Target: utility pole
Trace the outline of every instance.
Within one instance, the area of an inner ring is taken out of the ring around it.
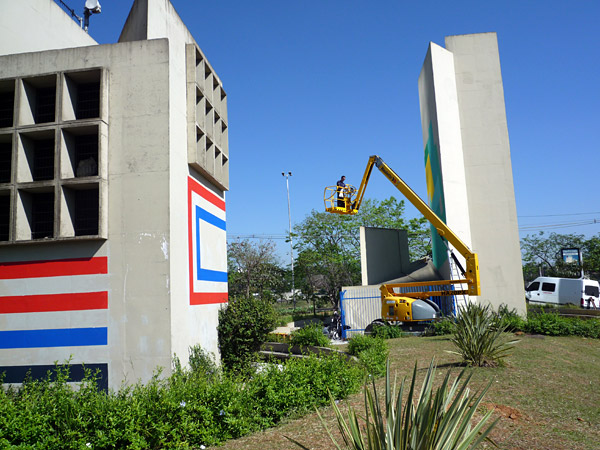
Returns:
[[[289,232],[290,250],[291,266],[292,276],[292,290],[293,308],[296,308],[295,292],[294,277],[294,266],[293,247],[291,221],[291,210],[290,206],[289,185],[289,179],[292,175],[291,171],[287,172],[289,173],[282,172],[282,176],[286,177],[287,198],[288,208]]]

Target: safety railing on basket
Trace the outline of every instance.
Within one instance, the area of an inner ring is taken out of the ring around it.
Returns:
[[[346,187],[330,186],[326,187],[324,193],[324,202],[326,211],[341,214],[352,214],[356,212],[354,205],[357,191],[356,187],[349,185],[344,186]]]

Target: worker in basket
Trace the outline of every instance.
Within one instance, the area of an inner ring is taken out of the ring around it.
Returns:
[[[336,183],[337,188],[336,190],[337,202],[337,206],[342,208],[345,207],[345,194],[346,186],[345,182],[346,176],[342,175],[340,180]]]
[[[337,207],[346,208],[346,203],[350,204],[352,197],[356,191],[356,188],[350,185],[346,185],[345,182],[346,177],[341,175],[341,179],[336,183],[336,187]],[[351,207],[354,208],[354,203]]]

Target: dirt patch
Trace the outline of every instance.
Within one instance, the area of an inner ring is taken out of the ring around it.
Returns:
[[[490,403],[482,403],[482,407],[483,406],[488,409],[492,409],[498,414],[503,417],[511,420],[516,421],[522,418],[522,413],[516,409],[505,405]]]
[[[523,336],[527,338],[538,339],[546,339],[546,337],[545,335],[535,334],[527,334]]]

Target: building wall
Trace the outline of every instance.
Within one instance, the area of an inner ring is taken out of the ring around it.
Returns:
[[[456,80],[467,185],[473,246],[478,252],[481,271],[481,298],[491,303],[496,307],[503,303],[526,314],[516,207],[502,77],[496,33],[477,34],[446,37],[446,47],[454,56]]]
[[[97,45],[96,41],[90,36],[53,1],[43,0],[0,0],[0,55],[40,51],[44,50]],[[76,13],[82,15],[83,2],[81,2],[81,10]]]
[[[20,207],[20,191],[36,186],[16,181],[3,187],[13,192],[11,241],[0,243],[0,259],[4,267],[18,272],[15,278],[0,280],[0,295],[4,304],[12,303],[27,304],[40,295],[49,301],[48,295],[101,292],[105,302],[79,311],[81,298],[65,304],[62,311],[36,311],[2,314],[2,330],[23,333],[44,330],[51,335],[67,334],[67,340],[34,342],[20,339],[18,333],[10,335],[12,348],[0,349],[0,365],[36,365],[67,361],[72,354],[72,363],[101,363],[107,365],[110,387],[118,387],[122,381],[147,380],[158,365],[170,367],[171,355],[168,239],[169,235],[169,153],[168,43],[165,39],[0,57],[0,79],[15,79],[20,86],[24,77],[28,79],[40,74],[51,74],[58,78],[58,98],[64,95],[62,80],[72,73],[100,70],[103,75],[101,94],[104,99],[101,119],[69,120],[63,102],[57,100],[57,120],[49,124],[18,125],[0,130],[0,136],[12,135],[15,166],[21,168],[23,154],[19,150],[21,135],[49,129],[56,134],[56,166],[63,168],[66,157],[61,133],[84,125],[97,124],[100,130],[100,175],[81,180],[61,172],[52,182],[58,198],[67,184],[98,181],[100,185],[100,217],[106,220],[106,230],[97,236],[69,236],[64,224],[65,209],[62,203],[57,206],[59,220],[55,224],[54,237],[42,240],[20,239],[16,233],[26,221],[17,214]],[[77,258],[91,259],[102,264],[85,269],[87,263]],[[75,328],[82,335],[92,335],[93,339],[86,341],[74,334]],[[17,101],[17,118],[24,104]],[[75,269],[69,267],[69,262],[76,263]],[[29,272],[19,270],[31,266]]]
[[[109,63],[110,79],[109,149],[110,160],[109,195],[109,244],[112,274],[114,278],[112,294],[119,298],[113,303],[120,309],[113,314],[115,329],[120,341],[111,346],[110,364],[112,376],[119,380],[125,378],[129,381],[148,380],[156,366],[170,367],[172,352],[170,317],[172,313],[170,301],[170,264],[169,245],[171,232],[169,218],[169,112],[170,99],[168,90],[170,57],[167,39],[151,41],[140,41],[107,46],[120,54]]]
[[[218,357],[217,336],[218,311],[227,300],[225,193],[228,187],[227,101],[222,83],[168,0],[135,0],[118,44],[15,54],[29,40],[19,34],[0,62],[0,109],[14,98],[14,123],[0,123],[0,157],[10,156],[10,179],[0,178],[0,246],[0,369],[7,369],[9,381],[21,378],[30,366],[41,377],[56,362],[70,361],[73,372],[82,375],[82,363],[101,369],[104,387],[117,388],[124,382],[147,381],[159,365],[169,374],[174,353],[186,364],[189,346],[197,344]],[[52,231],[43,240],[32,231],[32,195],[39,191],[54,192]],[[77,223],[76,191],[92,188],[98,191],[97,229],[82,235]],[[77,136],[91,131],[97,133],[97,174],[80,173],[77,164]],[[36,140],[54,136],[53,177],[37,181],[31,169],[37,150]],[[32,108],[39,95],[48,85],[54,86],[56,115],[51,122],[39,123]],[[98,88],[99,106],[95,117],[79,118],[75,105],[83,87],[91,82]],[[88,36],[76,27],[72,45],[88,44]],[[44,26],[56,32],[63,24],[64,13],[60,17]],[[52,0],[27,0],[26,6],[42,4],[52,10]],[[17,18],[21,11],[10,9]]]
[[[218,358],[217,332],[218,311],[227,300],[227,281],[225,213],[225,192],[228,188],[227,108],[225,91],[219,78],[169,1],[165,0],[139,0],[134,3],[120,39],[121,43],[128,40],[168,38],[170,59],[169,70],[169,157],[170,175],[169,188],[170,238],[168,245],[170,254],[171,330],[172,350],[185,364],[188,360],[188,346],[198,344]],[[195,216],[202,211],[202,220]]]
[[[174,353],[186,364],[189,346],[197,344],[218,356],[217,335],[218,311],[227,300],[225,193],[228,187],[227,99],[221,81],[168,0],[135,0],[118,44],[86,47],[96,43],[51,0],[26,0],[17,6],[3,9],[2,23],[17,21],[24,15],[39,28],[26,35],[9,27],[1,27],[2,44],[9,42],[0,58],[0,104],[14,96],[15,124],[0,124],[0,158],[10,152],[11,175],[7,181],[0,172],[0,290],[0,366],[15,380],[30,367],[41,377],[56,362],[71,360],[73,373],[82,374],[81,363],[101,369],[104,387],[118,388],[122,382],[147,381],[159,365],[169,373]],[[40,190],[54,192],[52,233],[39,240],[31,230],[32,194]],[[98,227],[94,232],[79,236],[75,191],[92,187],[98,191]],[[73,148],[77,135],[89,133],[90,128],[97,133],[97,174],[80,177]],[[39,137],[54,136],[54,175],[48,180],[32,179],[31,163]],[[91,81],[99,85],[99,117],[82,120],[73,109],[80,86]],[[32,108],[39,90],[53,83],[56,95],[56,118],[50,123],[37,123]],[[38,52],[49,47],[63,50]]]

